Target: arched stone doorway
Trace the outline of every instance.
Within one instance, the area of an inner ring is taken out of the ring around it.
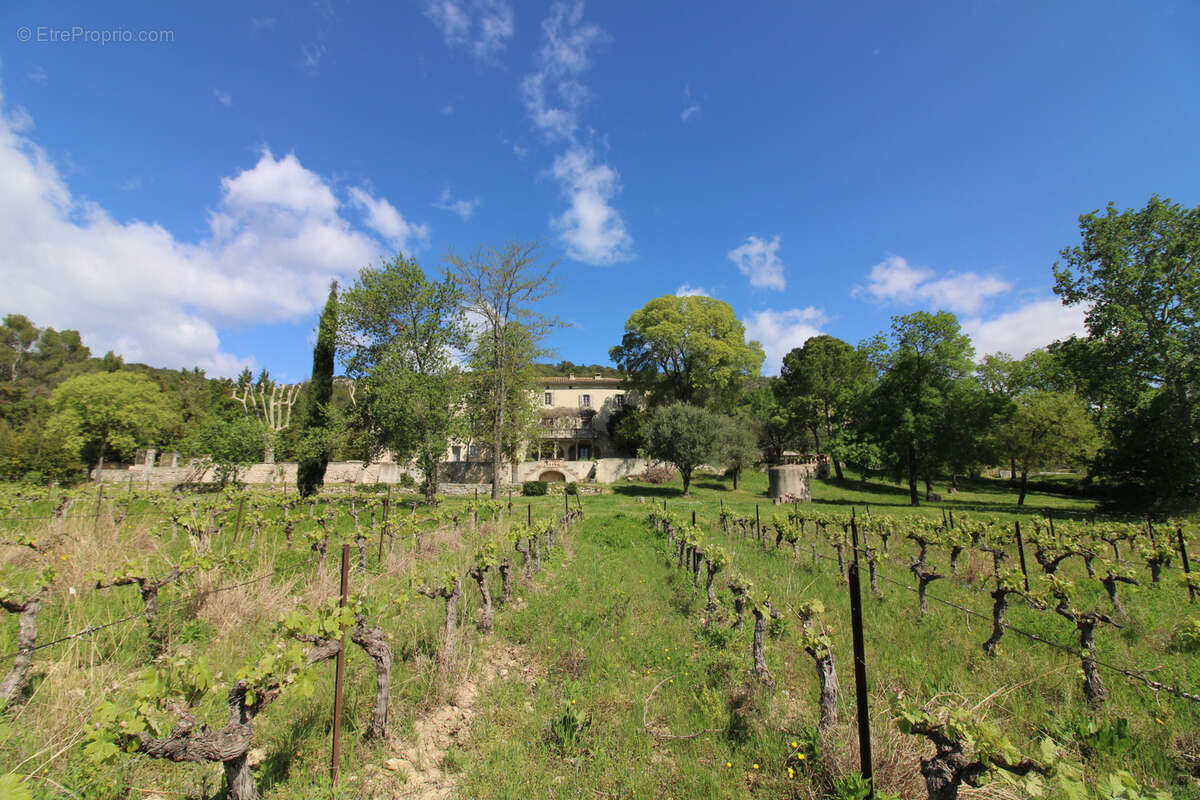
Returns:
[[[550,482],[566,482],[566,477],[562,472],[551,470],[542,473],[539,477],[539,481]]]

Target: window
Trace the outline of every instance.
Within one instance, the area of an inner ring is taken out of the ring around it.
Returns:
[[[479,454],[477,445],[470,445],[469,448],[468,454],[470,458],[477,458]]]
[[[589,393],[581,395],[580,403],[581,407],[586,408],[591,408],[591,399]]]
[[[462,448],[459,446],[453,446],[452,451],[453,461],[457,462],[461,460],[462,452]]]
[[[618,394],[614,396],[614,404],[617,409],[623,408],[624,396],[623,394]]]
[[[544,406],[550,406],[553,404],[552,393],[548,391],[544,393]]]

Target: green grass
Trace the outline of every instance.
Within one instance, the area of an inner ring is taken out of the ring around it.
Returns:
[[[814,569],[806,543],[799,558],[720,531],[716,521],[722,505],[743,517],[785,515],[765,498],[766,475],[752,472],[734,492],[727,478],[698,475],[687,498],[679,485],[618,484],[602,496],[583,495],[586,518],[548,558],[532,586],[519,585],[517,607],[497,610],[495,632],[483,637],[470,625],[478,603],[474,585],[465,580],[460,618],[463,655],[447,674],[435,667],[441,624],[441,603],[410,596],[409,576],[449,565],[461,570],[469,558],[469,532],[443,536],[413,563],[395,561],[393,575],[354,576],[351,588],[375,598],[397,654],[392,699],[393,743],[366,746],[361,739],[374,689],[372,663],[350,649],[341,795],[393,796],[396,778],[380,765],[410,743],[417,718],[452,695],[454,684],[476,673],[481,655],[508,647],[530,669],[531,681],[514,674],[484,684],[471,729],[442,760],[464,798],[747,798],[832,796],[834,781],[855,771],[848,594],[835,562],[820,557]],[[865,602],[867,658],[880,789],[923,797],[917,766],[925,745],[898,732],[887,711],[896,693],[923,700],[940,695],[979,709],[1023,749],[1049,734],[1070,745],[1088,719],[1078,682],[1078,658],[1007,633],[997,659],[987,659],[979,646],[989,633],[988,563],[977,553],[959,577],[934,583],[929,592],[986,615],[980,620],[934,602],[928,617],[918,620],[915,595],[891,583]],[[88,798],[118,797],[125,786],[152,787],[190,797],[213,796],[220,786],[219,768],[138,760],[109,774],[89,769],[76,741],[96,701],[129,692],[144,661],[145,629],[137,622],[36,654],[32,697],[0,726],[0,761],[23,774],[44,774],[30,784],[38,797],[64,797],[50,779]],[[1123,767],[1184,797],[1200,797],[1182,755],[1200,751],[1198,704],[1154,693],[1133,681],[1105,671],[1110,700],[1099,720],[1127,719],[1132,743],[1127,751],[1095,751],[1086,768],[1095,776]],[[333,592],[332,574],[315,582],[307,551],[287,550],[274,526],[263,535],[243,574],[268,565],[283,574],[249,597],[236,626],[181,607],[169,619],[175,648],[205,651],[229,673],[262,651],[278,608],[289,597]],[[714,616],[704,613],[704,594],[664,551],[664,544],[646,523],[647,512],[665,501],[670,511],[696,516],[707,537],[731,551],[734,570],[750,578],[785,616],[765,645],[774,689],[755,683],[750,656],[751,616],[743,632],[730,631],[731,598],[718,575],[722,606]],[[262,716],[257,735],[264,759],[256,774],[266,798],[326,797],[333,664],[319,666],[314,700],[286,694]],[[941,517],[942,509],[1006,520],[1087,514],[1091,505],[1077,498],[1033,493],[1019,509],[1015,493],[999,481],[966,482],[942,504],[910,509],[903,487],[883,480],[813,481],[814,506],[847,512]],[[1167,650],[1175,623],[1198,613],[1168,569],[1168,581],[1123,594],[1133,618],[1129,626],[1097,633],[1101,659],[1149,671],[1156,680],[1196,691],[1200,684],[1200,658]],[[809,597],[823,601],[842,686],[839,725],[822,745],[815,736],[817,683],[811,659],[800,649],[793,607]],[[83,591],[82,569],[67,564],[43,615],[43,638],[53,637],[140,609],[135,589]],[[1070,646],[1074,632],[1060,617],[1013,603],[1009,622]],[[116,562],[115,540],[148,547],[145,530],[129,521],[107,548],[85,549],[92,525],[81,520],[72,532],[80,542],[62,553]],[[564,497],[513,498],[515,519],[548,519],[562,512]],[[905,564],[913,543],[895,541],[880,573],[905,586],[913,582]],[[1074,559],[1064,568],[1082,588],[1081,607],[1107,608],[1107,599]],[[3,574],[28,576],[34,565],[25,549],[0,551]],[[15,619],[0,618],[0,654],[14,646]],[[205,706],[219,722],[220,695]],[[945,572],[945,553],[933,557]],[[397,542],[398,558],[411,543]]]

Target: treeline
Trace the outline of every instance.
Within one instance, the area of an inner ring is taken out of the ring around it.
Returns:
[[[308,402],[307,384],[281,385],[264,369],[256,377],[247,369],[237,379],[209,378],[202,369],[173,370],[126,362],[111,352],[95,358],[77,331],[40,327],[23,315],[9,314],[0,326],[0,480],[77,481],[102,461],[129,463],[139,448],[156,447],[159,453],[177,451],[188,457],[215,455],[218,459],[246,463],[260,460],[269,453],[282,460],[294,459],[300,446],[300,433]],[[351,406],[350,391],[344,381],[335,383],[333,405],[339,409]]]
[[[1200,212],[1154,196],[1144,209],[1086,214],[1080,218],[1081,245],[1063,249],[1053,271],[1056,292],[1065,304],[1085,308],[1087,335],[1052,343],[1019,359],[1000,352],[979,359],[953,313],[923,311],[893,318],[891,328],[854,346],[832,336],[817,336],[785,355],[779,378],[758,378],[764,355],[758,343],[748,341],[730,305],[711,298],[666,296],[651,301],[628,318],[622,342],[609,353],[649,402],[646,408],[630,409],[613,420],[612,434],[628,446],[681,465],[672,451],[702,452],[718,462],[728,456],[713,443],[714,413],[741,421],[772,460],[791,449],[829,455],[836,478],[843,478],[843,463],[903,481],[912,504],[938,497],[934,483],[948,482],[953,490],[961,476],[976,475],[989,466],[1007,467],[1022,503],[1036,473],[1067,468],[1085,468],[1085,491],[1129,507],[1169,510],[1194,507],[1200,495]],[[671,406],[694,407],[689,425],[677,424],[683,412]],[[671,428],[670,445],[661,444],[664,425]]]

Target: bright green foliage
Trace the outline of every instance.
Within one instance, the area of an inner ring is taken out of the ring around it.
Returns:
[[[1110,203],[1103,213],[1093,212],[1080,217],[1081,244],[1061,250],[1062,264],[1055,263],[1055,291],[1067,305],[1085,305],[1088,336],[1085,347],[1090,371],[1102,376],[1097,384],[1118,408],[1112,431],[1112,449],[1099,463],[1105,473],[1142,484],[1161,503],[1195,503],[1200,485],[1200,460],[1195,453],[1200,434],[1197,388],[1200,384],[1200,223],[1200,207],[1189,209],[1154,195],[1143,209],[1119,211]]]
[[[736,491],[738,481],[744,471],[753,468],[761,459],[762,454],[758,444],[758,438],[748,423],[743,420],[727,417],[721,417],[719,448],[720,452],[720,461],[733,476],[733,487]]]
[[[745,340],[745,329],[728,303],[708,297],[669,295],[652,300],[628,318],[621,344],[610,350],[610,358],[629,374],[634,386],[647,394],[653,404],[659,405],[680,402],[712,407],[728,407],[748,379],[758,375],[765,357],[761,344]]]
[[[261,460],[264,449],[264,442],[271,432],[264,424],[255,418],[242,414],[227,416],[212,414],[202,422],[184,442],[182,448],[186,455],[199,457],[205,463],[213,468],[217,482],[223,486],[232,481],[236,483],[239,471]]]
[[[60,434],[81,457],[88,460],[94,455],[101,468],[106,455],[112,452],[129,457],[139,445],[150,444],[176,421],[177,416],[160,390],[150,379],[132,372],[120,371],[77,376],[62,383],[51,397],[51,406],[55,412],[49,423],[50,429]]]
[[[994,434],[1001,451],[1015,466],[1021,475],[1021,491],[1017,505],[1024,504],[1029,472],[1051,468],[1075,466],[1085,463],[1094,455],[1099,445],[1099,436],[1091,419],[1081,401],[1073,395],[1054,392],[1036,391],[1018,397],[1013,413],[998,423]]]
[[[688,494],[693,472],[697,466],[711,462],[720,456],[721,434],[721,421],[719,416],[697,406],[680,403],[669,405],[655,409],[647,427],[646,451],[650,457],[674,465],[679,471],[683,481],[683,494]]]
[[[307,417],[305,421],[298,465],[297,484],[301,496],[310,496],[322,485],[329,458],[329,405],[332,397],[338,310],[337,284],[336,280],[331,286],[328,298],[320,319],[317,341],[313,353],[313,370],[307,398]]]
[[[800,423],[811,432],[816,453],[833,453],[833,462],[838,479],[843,477],[839,458],[844,429],[850,421],[852,412],[869,390],[874,378],[866,353],[833,336],[821,335],[807,340],[802,347],[794,349],[784,356],[777,392],[783,403],[791,409]]]
[[[867,346],[881,375],[880,381],[868,402],[866,429],[878,443],[893,473],[907,478],[911,505],[919,505],[917,486],[918,475],[929,479],[938,463],[942,440],[939,434],[945,430],[947,417],[952,408],[956,382],[971,373],[973,349],[969,337],[962,333],[956,317],[948,312],[917,312],[893,319],[890,339],[877,338]]]
[[[450,359],[453,353],[465,350],[469,338],[462,309],[462,292],[449,274],[437,282],[429,280],[416,261],[400,255],[376,268],[363,268],[354,284],[342,296],[338,314],[339,324],[338,340],[347,375],[356,381],[356,421],[372,458],[387,449],[399,462],[414,457],[426,478],[424,489],[430,499],[437,492],[437,465],[444,457],[450,438],[461,431],[459,407],[463,392],[461,375]]]

